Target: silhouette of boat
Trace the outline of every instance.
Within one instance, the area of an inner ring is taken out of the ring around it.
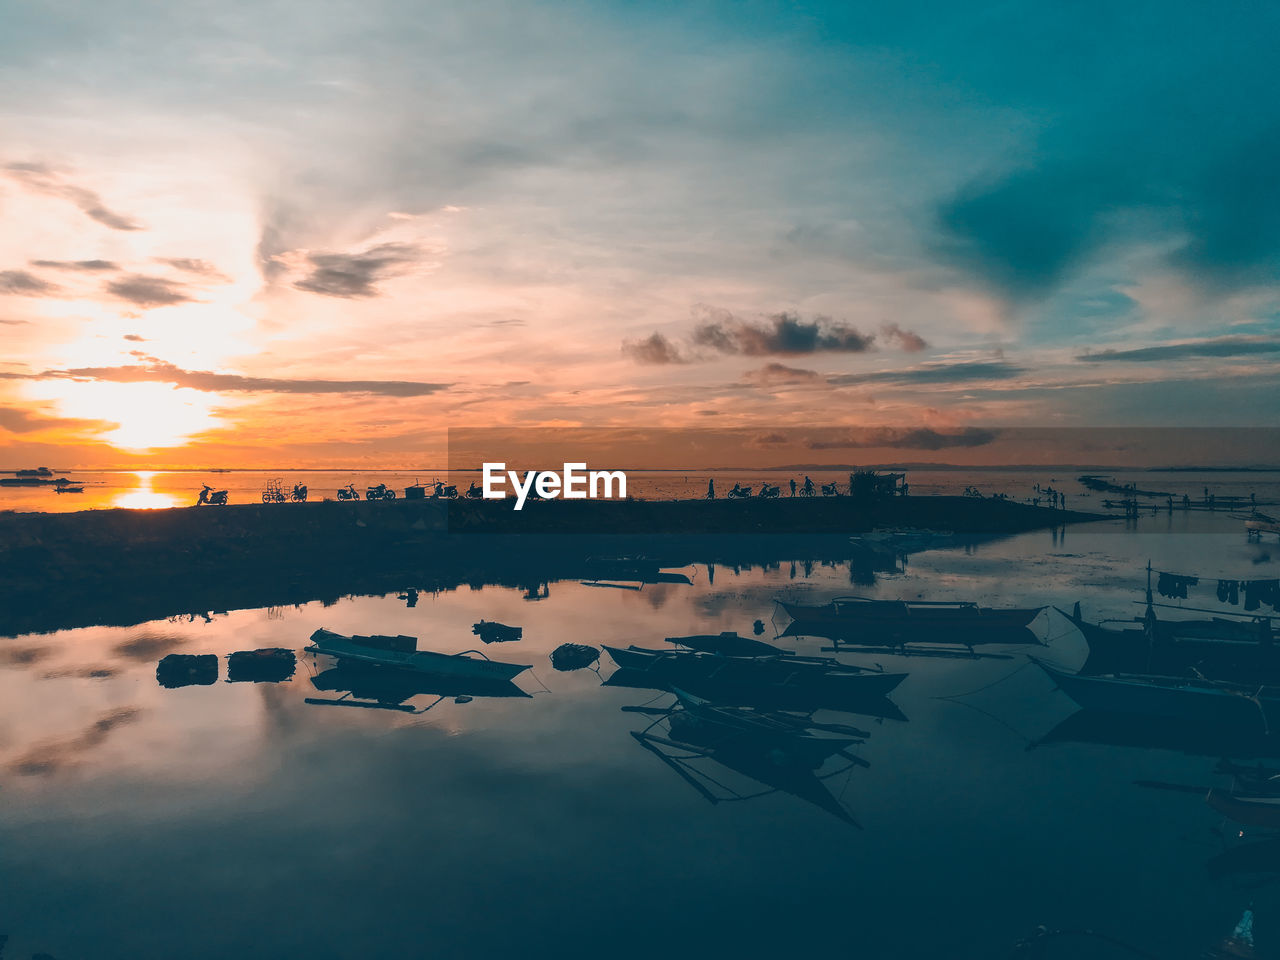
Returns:
[[[156,674],[158,685],[168,689],[174,689],[192,685],[211,685],[216,683],[219,670],[218,657],[214,654],[197,655],[183,654],[168,654],[157,663]]]
[[[683,686],[685,680],[721,680],[727,683],[798,689],[833,695],[883,696],[894,690],[908,674],[878,672],[843,664],[833,658],[787,657],[731,657],[692,651],[654,650],[632,646],[624,649],[604,645],[617,666],[657,675],[668,682]]]
[[[252,650],[238,651],[228,655],[227,676],[228,682],[283,682],[292,679],[296,668],[296,657],[293,650],[282,648],[264,648]]]
[[[319,628],[311,636],[312,645],[306,648],[310,652],[321,653],[340,659],[410,670],[446,677],[453,677],[471,680],[509,680],[532,666],[491,660],[479,651],[470,650],[450,655],[428,651],[388,649],[387,641],[396,642],[414,638],[347,636]]]
[[[660,714],[644,731],[630,733],[634,739],[675,771],[711,803],[749,800],[775,792],[787,793],[811,803],[851,826],[860,826],[822,781],[857,766],[868,766],[867,762],[847,751],[863,741],[863,737],[819,737],[807,732],[806,718],[792,718],[721,706],[683,691],[676,691],[677,704],[670,709],[653,711]],[[713,778],[698,769],[695,760],[708,759],[769,789],[747,795],[734,791],[719,778]],[[835,755],[844,759],[845,765],[821,777],[817,772]],[[666,722],[669,737],[658,736],[651,732],[656,725]]]
[[[1177,675],[1193,673],[1225,680],[1280,680],[1280,650],[1274,646],[1270,617],[1256,617],[1251,623],[1220,618],[1165,621],[1158,619],[1151,605],[1142,618],[1113,622],[1137,624],[1133,626],[1108,626],[1106,621],[1092,623],[1082,618],[1078,602],[1072,612],[1054,608],[1080,631],[1089,647],[1090,655],[1081,672],[1088,674],[1119,672]]]
[[[1280,736],[1275,736],[1260,728],[1254,717],[1233,721],[1208,722],[1196,717],[1174,717],[1088,710],[1081,710],[1072,714],[1032,744],[1031,748],[1060,743],[1080,743],[1147,750],[1166,750],[1186,755],[1213,758],[1280,758]]]
[[[741,636],[733,632],[723,632],[719,634],[694,635],[666,638],[666,642],[698,651],[725,656],[746,657],[758,657],[791,656],[794,652],[788,651],[763,641]]]
[[[484,643],[519,641],[522,637],[523,627],[505,625],[499,622],[482,620],[472,625],[472,633],[478,636]]]
[[[1280,795],[1273,794],[1253,796],[1237,794],[1233,792],[1211,788],[1206,797],[1206,803],[1213,809],[1234,822],[1246,825],[1268,828],[1280,828]]]
[[[1027,627],[1043,608],[991,608],[965,601],[921,601],[881,600],[859,597],[839,597],[824,605],[809,605],[780,600],[776,601],[792,619],[797,632],[811,632],[819,636],[838,637],[855,635],[860,642],[903,643],[928,638],[930,642],[961,644],[1039,642]]]
[[[340,698],[304,698],[308,704],[394,710],[409,713],[422,713],[445,699],[451,698],[460,703],[476,697],[493,698],[529,698],[529,694],[507,679],[483,679],[425,674],[416,670],[374,665],[356,661],[340,661],[338,665],[321,672],[311,679],[312,685],[320,692],[344,693]],[[434,696],[436,701],[426,707],[418,708],[405,702],[417,696]]]
[[[1116,713],[1130,713],[1164,717],[1190,717],[1209,722],[1250,722],[1268,732],[1280,715],[1280,687],[1274,688],[1193,678],[1123,674],[1089,675],[1068,672],[1035,657],[1030,657],[1070,698],[1085,709]]]

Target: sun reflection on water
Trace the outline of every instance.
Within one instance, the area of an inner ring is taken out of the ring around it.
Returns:
[[[136,488],[117,495],[111,504],[115,507],[133,509],[158,509],[178,506],[179,498],[172,494],[155,491],[152,484],[155,471],[137,471],[135,475],[138,481]]]

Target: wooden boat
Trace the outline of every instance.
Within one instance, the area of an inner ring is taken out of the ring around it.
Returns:
[[[1086,710],[1178,718],[1195,718],[1208,722],[1243,722],[1265,730],[1280,729],[1280,687],[1267,688],[1259,685],[1209,681],[1196,678],[1123,674],[1089,675],[1067,672],[1036,657],[1030,657],[1069,697]]]
[[[83,485],[60,484],[55,487],[55,493],[82,493],[84,489]]]
[[[427,651],[389,649],[378,641],[389,639],[378,637],[346,636],[319,628],[311,636],[312,645],[306,648],[308,652],[327,654],[338,659],[411,670],[443,677],[453,677],[480,680],[509,680],[532,666],[490,660],[481,652],[472,650],[450,655]]]
[[[877,672],[843,664],[832,658],[788,657],[729,657],[699,652],[656,650],[632,646],[624,649],[605,645],[605,649],[619,667],[645,672],[682,686],[684,680],[715,680],[730,684],[740,684],[799,689],[873,697],[884,696],[898,686],[908,675]]]
[[[1211,787],[1206,797],[1206,803],[1213,809],[1234,822],[1250,826],[1269,828],[1280,828],[1280,796],[1274,795],[1253,796],[1241,795]]]
[[[1216,679],[1248,681],[1280,681],[1280,648],[1274,647],[1270,617],[1257,617],[1245,622],[1223,618],[1166,621],[1158,619],[1150,605],[1145,616],[1131,621],[1106,621],[1092,623],[1082,618],[1078,602],[1072,612],[1054,608],[1080,631],[1089,646],[1090,654],[1081,672],[1087,674],[1125,672],[1170,675],[1194,674],[1211,676]]]
[[[795,622],[792,626],[800,632],[811,632],[821,636],[856,637],[861,642],[903,643],[926,640],[930,642],[972,645],[984,643],[1039,643],[1027,627],[1043,608],[991,608],[964,601],[921,601],[881,600],[859,597],[839,597],[824,605],[808,605],[780,600],[776,601]]]
[[[492,698],[529,698],[529,694],[522,690],[508,679],[476,679],[425,674],[416,670],[382,666],[343,660],[335,667],[323,671],[310,680],[317,691],[343,694],[336,698],[305,698],[308,704],[395,710],[408,713],[422,713],[448,697],[462,703],[477,697]],[[427,707],[417,708],[405,701],[422,695],[435,697],[435,701]]]
[[[1251,537],[1259,537],[1265,533],[1280,534],[1280,519],[1255,510],[1245,521],[1246,534]]]
[[[666,638],[666,642],[698,651],[725,656],[754,657],[790,656],[794,653],[760,640],[741,636],[733,632],[723,632],[719,634],[694,635]]]

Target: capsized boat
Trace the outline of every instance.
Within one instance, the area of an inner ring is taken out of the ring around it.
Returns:
[[[754,657],[790,656],[794,653],[755,638],[743,637],[733,632],[723,632],[719,634],[694,635],[666,638],[666,642],[698,651],[725,656]]]
[[[1125,674],[1087,675],[1069,672],[1035,657],[1030,657],[1069,697],[1086,710],[1178,718],[1193,718],[1216,723],[1243,722],[1265,730],[1280,729],[1280,688],[1192,678]]]
[[[486,680],[509,680],[532,666],[490,660],[481,651],[470,650],[451,655],[427,651],[388,649],[386,643],[381,641],[406,639],[342,635],[325,629],[318,629],[311,636],[312,645],[306,648],[308,652],[327,654],[338,659],[411,670],[438,676]]]
[[[833,658],[801,657],[731,657],[694,651],[655,650],[633,646],[625,649],[604,645],[618,667],[645,672],[684,687],[683,681],[716,680],[726,683],[800,689],[869,697],[885,696],[907,678],[905,673],[886,673],[843,664]]]
[[[862,597],[839,597],[824,605],[809,605],[780,600],[776,601],[800,628],[811,628],[820,636],[855,635],[862,643],[875,639],[891,643],[903,643],[927,638],[931,642],[954,643],[969,645],[981,643],[1039,643],[1027,627],[1043,608],[993,608],[966,601],[924,601],[880,600]]]

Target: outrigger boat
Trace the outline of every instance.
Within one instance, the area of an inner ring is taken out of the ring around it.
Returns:
[[[860,643],[877,641],[894,644],[927,638],[930,642],[972,645],[983,643],[1039,643],[1027,627],[1043,608],[992,608],[965,601],[923,601],[879,600],[861,597],[839,597],[824,605],[808,605],[780,600],[775,601],[795,622],[787,632],[812,632],[820,636],[856,636]]]
[[[1086,710],[1177,718],[1192,718],[1211,723],[1245,723],[1266,731],[1272,730],[1272,720],[1280,720],[1280,688],[1188,678],[1129,674],[1088,675],[1068,672],[1035,657],[1030,657],[1055,683],[1069,697]]]
[[[307,652],[320,653],[343,660],[415,671],[440,677],[451,677],[474,680],[509,680],[532,666],[493,661],[476,649],[450,655],[406,648],[406,641],[416,641],[411,637],[347,636],[319,628],[311,636],[312,645],[306,648]]]
[[[649,674],[670,683],[686,686],[685,681],[719,681],[727,684],[809,690],[817,693],[881,698],[897,687],[908,675],[903,673],[890,674],[843,664],[833,658],[788,656],[782,657],[731,657],[705,653],[646,649],[633,646],[623,649],[605,645],[605,649],[619,667]]]
[[[310,681],[318,691],[343,694],[334,698],[305,698],[307,704],[391,710],[408,713],[424,713],[448,697],[459,703],[465,703],[476,697],[497,698],[529,698],[528,694],[509,680],[482,680],[425,674],[415,670],[372,665],[355,661],[340,661],[339,665],[319,673]],[[436,700],[424,707],[416,707],[406,701],[421,695],[433,696]]]
[[[733,632],[723,632],[719,634],[694,635],[666,638],[666,642],[693,650],[724,656],[747,657],[765,657],[790,656],[794,653],[760,640],[741,636]]]
[[[1280,534],[1280,519],[1255,510],[1245,521],[1246,536],[1259,538],[1265,533]]]

